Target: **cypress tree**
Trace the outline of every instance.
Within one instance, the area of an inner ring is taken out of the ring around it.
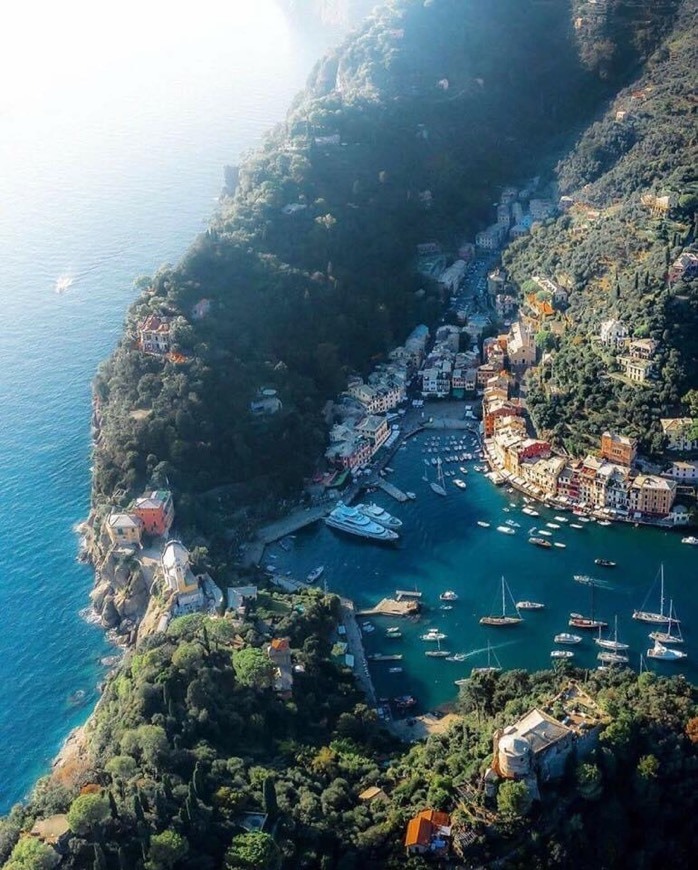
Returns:
[[[150,805],[147,796],[139,787],[138,791],[138,795],[144,812],[150,812]]]
[[[278,813],[278,804],[274,778],[271,776],[267,776],[263,783],[263,804],[266,812],[272,820]]]
[[[165,798],[169,801],[172,801],[174,798],[172,790],[171,780],[168,774],[163,774],[162,780],[162,784]]]
[[[129,859],[125,850],[123,846],[119,846],[118,851],[118,864],[119,870],[131,870],[132,863]]]
[[[155,810],[158,820],[164,824],[166,822],[168,815],[168,804],[165,795],[161,789],[156,789],[154,798]]]
[[[145,822],[145,817],[140,797],[140,792],[134,795],[133,800],[133,808],[134,814],[138,822]]]
[[[205,624],[202,628],[203,641],[203,645],[206,652],[209,657],[211,652],[210,648],[210,644],[208,632]]]
[[[107,864],[103,849],[100,844],[94,844],[93,847],[94,851],[93,866],[93,870],[107,870]]]
[[[113,794],[111,790],[108,790],[107,793],[112,819],[119,819],[119,814],[117,805]]]

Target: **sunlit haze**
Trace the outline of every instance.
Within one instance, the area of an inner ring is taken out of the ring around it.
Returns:
[[[219,0],[171,3],[164,0],[126,0],[118,4],[101,4],[85,0],[74,0],[53,4],[40,0],[31,0],[27,3],[15,5],[0,34],[0,108],[25,110],[39,103],[59,110],[67,92],[79,91],[87,99],[98,93],[107,100],[122,92],[131,66],[151,66],[153,73],[152,87],[157,87],[157,60],[174,52],[186,53],[191,61],[193,74],[200,70],[203,59],[197,48],[197,39],[205,35],[209,53],[212,34],[219,34],[221,47],[234,42],[241,64],[248,53],[260,52],[260,45],[255,39],[240,39],[240,31],[253,30],[258,36],[260,24],[278,32],[281,14],[270,0],[249,4]]]

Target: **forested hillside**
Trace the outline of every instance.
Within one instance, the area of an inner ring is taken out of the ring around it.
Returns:
[[[502,782],[495,797],[482,790],[482,776],[492,762],[492,734],[536,705],[554,712],[554,698],[575,674],[562,671],[530,675],[523,671],[479,675],[463,688],[456,708],[462,715],[448,731],[410,749],[396,742],[358,695],[350,670],[330,654],[338,600],[310,591],[297,596],[263,592],[242,622],[198,616],[181,617],[130,654],[118,674],[109,679],[101,702],[88,727],[83,752],[40,783],[29,802],[0,821],[0,862],[10,870],[55,867],[57,852],[39,836],[25,836],[38,820],[50,818],[51,829],[64,831],[59,846],[64,870],[245,870],[434,867],[433,859],[405,856],[403,843],[408,820],[427,806],[450,813],[456,830],[468,833],[463,864],[537,868],[690,868],[698,841],[693,816],[698,807],[698,722],[695,690],[684,680],[620,672],[590,675],[584,687],[610,720],[597,749],[583,761],[571,758],[563,779],[542,788],[540,801],[531,804],[521,783]],[[289,637],[294,666],[293,694],[285,698],[272,689],[273,674],[265,650],[271,635]],[[369,787],[380,794],[367,800]]]
[[[609,31],[614,62],[602,68],[586,49],[596,36],[576,27],[566,4],[508,0],[485,4],[472,0],[395,1],[383,7],[339,49],[320,62],[286,119],[241,166],[237,183],[209,228],[178,265],[142,282],[142,294],[129,313],[124,338],[96,380],[101,426],[95,458],[94,493],[99,503],[119,492],[124,502],[145,482],[168,483],[177,493],[179,522],[216,538],[230,518],[212,515],[202,494],[216,486],[236,486],[231,508],[294,491],[323,448],[326,433],[318,409],[344,385],[348,369],[364,370],[419,321],[433,322],[441,309],[438,293],[412,271],[415,243],[436,238],[452,249],[482,223],[498,185],[539,169],[550,156],[640,62],[671,21],[671,2],[660,17],[648,15],[644,4],[610,3],[611,9],[625,12],[624,24]],[[136,324],[151,312],[172,316],[176,362],[142,354],[136,346]],[[249,404],[259,386],[276,388],[284,411],[261,422],[249,415]],[[194,321],[191,308],[203,297],[211,301],[211,315]]]
[[[695,247],[696,213],[698,209],[698,151],[696,87],[698,63],[698,6],[685,3],[673,33],[650,58],[641,76],[617,95],[601,118],[586,129],[572,150],[556,167],[560,192],[573,200],[566,215],[537,228],[529,237],[513,243],[505,254],[505,263],[520,286],[534,274],[550,275],[571,291],[566,320],[567,329],[551,367],[531,385],[528,401],[539,426],[576,454],[588,449],[604,428],[611,427],[640,438],[646,451],[659,451],[663,441],[658,418],[683,411],[696,412],[692,391],[698,386],[698,288],[695,281],[672,277],[670,268],[684,250]],[[658,341],[654,377],[640,386],[613,377],[613,357],[597,340],[601,322],[610,318],[621,319],[635,338],[651,338]],[[659,209],[655,198],[669,197],[670,207]]]

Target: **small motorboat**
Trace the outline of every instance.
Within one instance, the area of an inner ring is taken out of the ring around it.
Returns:
[[[694,546],[698,545],[698,537],[692,536],[689,536],[682,538],[682,543],[685,544]]]
[[[515,606],[517,610],[541,610],[545,608],[545,604],[538,602],[525,600],[517,602]]]
[[[317,567],[307,575],[307,582],[312,583],[319,579],[323,573],[325,569],[325,565],[321,565]]]
[[[511,535],[515,535],[515,529],[505,525],[500,525],[496,527],[498,531],[505,534]]]
[[[574,655],[573,651],[567,650],[554,650],[550,652],[550,657],[554,659],[571,659]]]
[[[438,596],[441,601],[458,601],[458,594],[451,590],[446,590]]]
[[[577,644],[581,642],[582,638],[581,636],[566,632],[558,633],[554,638],[554,642],[560,644]]]
[[[490,528],[490,523],[482,520],[477,520],[477,525],[483,528]]]
[[[611,567],[616,567],[617,563],[611,560],[601,558],[597,558],[593,561],[597,566],[604,567],[613,568]]]

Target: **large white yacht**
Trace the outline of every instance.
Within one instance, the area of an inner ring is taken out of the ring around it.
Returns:
[[[372,504],[357,504],[355,508],[374,522],[388,529],[396,530],[402,527],[402,521],[396,517],[390,514],[385,510],[373,502]]]
[[[331,527],[344,532],[368,539],[387,542],[394,541],[399,537],[397,533],[371,520],[357,508],[339,503],[325,519],[325,523]]]

